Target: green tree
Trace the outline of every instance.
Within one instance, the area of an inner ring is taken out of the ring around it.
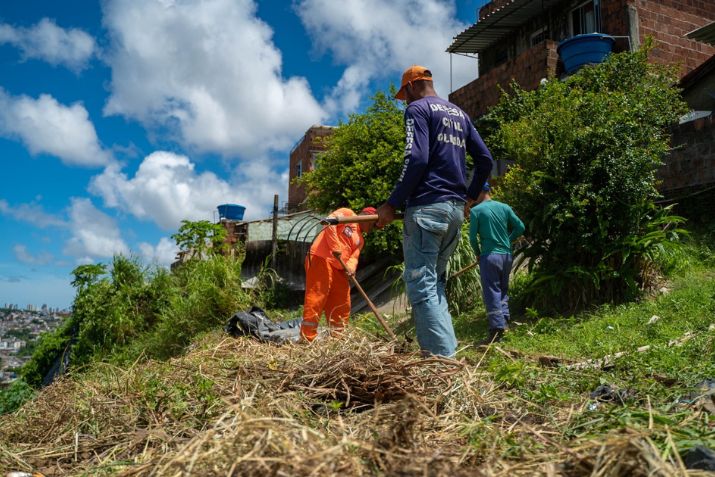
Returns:
[[[318,156],[315,170],[305,174],[297,181],[305,186],[309,193],[308,205],[326,214],[339,207],[348,207],[356,211],[370,205],[377,207],[388,198],[399,176],[403,161],[404,139],[403,112],[395,100],[391,99],[394,95],[394,88],[389,93],[377,92],[372,98],[372,102],[364,114],[350,114],[347,122],[339,124],[332,135],[326,139],[327,150]],[[372,253],[387,252],[399,256],[399,237],[401,224],[398,222],[379,231],[374,231],[367,243],[367,250]]]
[[[182,220],[181,225],[177,233],[171,236],[175,241],[182,252],[187,252],[190,259],[197,258],[204,258],[210,255],[218,254],[222,252],[225,244],[225,240],[227,233],[225,227],[219,224],[214,224],[206,220],[196,221]]]
[[[489,112],[483,123],[487,143],[496,157],[513,161],[498,190],[498,195],[515,208],[527,226],[528,245],[524,249],[534,274],[527,296],[529,305],[559,311],[572,311],[598,302],[623,300],[635,298],[652,278],[655,259],[676,236],[670,227],[680,219],[668,217],[668,210],[658,208],[653,201],[658,197],[656,172],[669,148],[669,127],[687,109],[675,85],[676,79],[673,69],[647,63],[647,46],[639,52],[613,54],[601,65],[585,67],[565,81],[551,80],[536,90],[527,92],[514,85],[512,93],[504,94],[499,104]]]
[[[74,278],[71,284],[80,291],[95,283],[102,275],[106,274],[106,264],[85,264],[77,267],[71,272]]]

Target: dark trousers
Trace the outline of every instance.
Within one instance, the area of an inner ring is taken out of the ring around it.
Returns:
[[[510,318],[508,303],[509,276],[512,268],[512,254],[488,254],[480,256],[480,274],[483,298],[486,307],[489,329],[506,329]]]

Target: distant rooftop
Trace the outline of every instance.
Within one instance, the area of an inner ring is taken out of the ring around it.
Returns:
[[[299,145],[304,141],[306,137],[310,132],[314,130],[331,130],[336,128],[336,126],[315,124],[308,128],[305,134],[295,143],[291,149],[290,153],[292,154]]]

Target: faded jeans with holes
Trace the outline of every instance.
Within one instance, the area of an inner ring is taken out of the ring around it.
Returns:
[[[428,205],[409,207],[405,210],[403,248],[405,261],[404,278],[408,298],[412,306],[417,338],[423,352],[449,357],[454,356],[457,344],[445,294],[447,264],[459,241],[464,217],[464,203],[459,201],[448,201]]]
[[[493,330],[503,330],[507,328],[510,317],[508,302],[509,275],[511,271],[513,259],[511,254],[488,254],[480,256],[480,276],[484,303],[486,308],[489,328]]]

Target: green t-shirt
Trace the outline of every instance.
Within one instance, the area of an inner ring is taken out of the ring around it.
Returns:
[[[511,243],[523,234],[525,229],[523,222],[516,216],[511,207],[506,204],[493,200],[487,200],[473,207],[470,214],[470,225],[469,236],[472,247],[477,255],[498,254],[511,254]]]

